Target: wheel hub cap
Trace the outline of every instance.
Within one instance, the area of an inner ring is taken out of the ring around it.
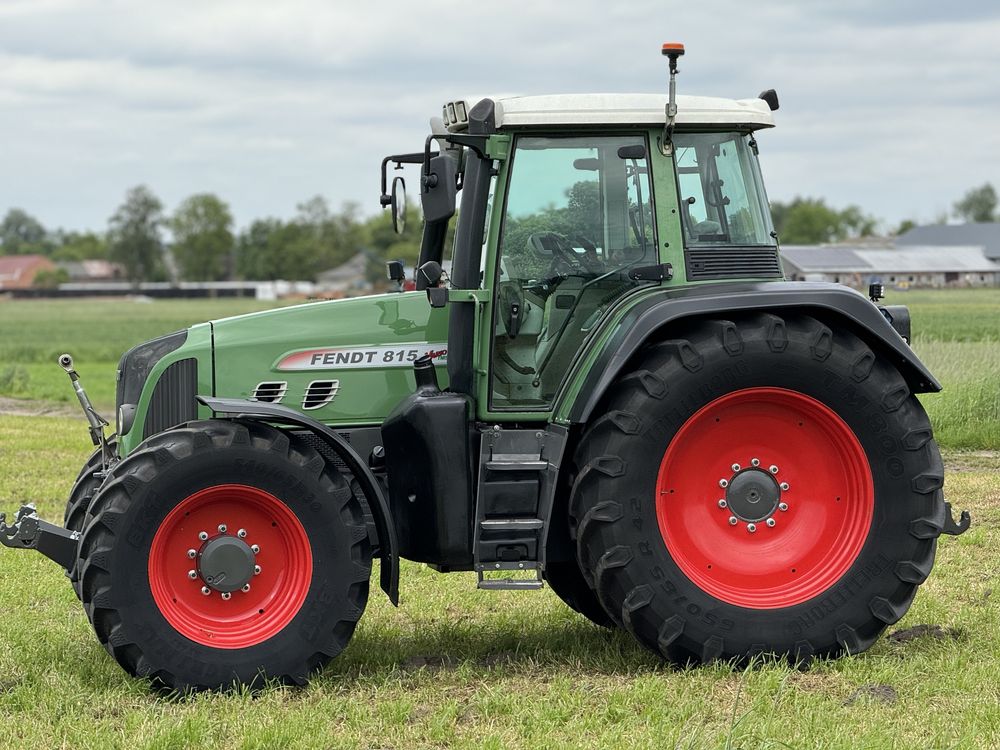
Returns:
[[[233,592],[239,590],[250,581],[254,574],[255,556],[249,545],[234,536],[223,535],[210,540],[204,546],[198,559],[198,571],[200,576],[210,588],[220,592]]]
[[[774,513],[778,506],[781,492],[777,482],[768,472],[754,468],[740,471],[729,481],[725,498],[732,513],[743,521],[756,522],[766,519]]]

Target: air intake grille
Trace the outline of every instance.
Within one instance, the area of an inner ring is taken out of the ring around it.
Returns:
[[[283,381],[274,381],[270,382],[260,382],[254,389],[252,396],[255,400],[273,403],[279,403],[286,394],[288,383]]]
[[[777,247],[707,247],[705,248],[689,248],[685,250],[685,257],[688,280],[707,280],[737,278],[781,278],[782,276]]]
[[[339,380],[317,380],[310,383],[306,389],[302,405],[304,410],[309,410],[318,409],[326,405],[332,401],[337,394],[340,385]]]
[[[195,399],[197,388],[197,361],[193,357],[172,363],[164,370],[154,388],[143,426],[143,439],[172,427],[197,418],[197,403]]]

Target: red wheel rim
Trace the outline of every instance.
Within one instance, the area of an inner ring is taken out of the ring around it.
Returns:
[[[730,604],[765,610],[796,605],[819,595],[842,577],[857,558],[871,526],[875,498],[871,470],[863,447],[847,424],[826,405],[799,392],[775,388],[751,388],[731,393],[704,406],[687,420],[668,445],[658,473],[656,506],[659,527],[669,553],[684,574],[703,591]],[[758,518],[772,503],[773,511]]]
[[[163,520],[152,541],[148,569],[151,591],[158,609],[174,629],[194,642],[218,648],[237,649],[261,643],[284,629],[299,611],[309,589],[312,576],[312,555],[309,540],[301,523],[288,506],[268,492],[244,485],[226,484],[204,489],[185,498]],[[235,536],[245,530],[244,543],[260,548],[253,557],[261,572],[251,577],[249,591],[234,591],[227,600],[215,589],[206,595],[201,592],[206,583],[201,577],[191,579],[189,572],[198,568],[198,562],[189,556],[189,550],[200,551],[207,542],[225,534]],[[199,532],[207,532],[208,540],[199,539]]]

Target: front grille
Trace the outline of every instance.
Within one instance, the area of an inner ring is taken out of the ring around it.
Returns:
[[[195,398],[197,390],[197,359],[187,358],[173,363],[164,370],[154,388],[147,411],[143,427],[143,439],[175,426],[197,418],[197,403]]]
[[[252,398],[258,401],[274,403],[279,403],[286,394],[288,385],[287,382],[281,381],[268,381],[257,384],[253,391]]]
[[[339,390],[339,380],[317,380],[312,382],[307,386],[303,400],[302,407],[305,410],[312,410],[321,408],[331,402]]]
[[[704,248],[687,248],[684,253],[688,280],[711,280],[737,278],[781,278],[782,274],[777,247],[706,247]]]
[[[188,333],[185,329],[138,345],[129,350],[122,356],[118,366],[116,396],[116,407],[126,403],[137,404],[142,390],[153,367],[167,354],[177,349],[185,343]]]

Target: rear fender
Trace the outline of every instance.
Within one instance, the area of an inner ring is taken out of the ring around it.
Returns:
[[[802,282],[763,282],[706,285],[670,290],[642,298],[622,317],[586,373],[576,379],[580,388],[565,391],[556,408],[556,415],[573,423],[586,423],[606,391],[646,341],[663,336],[669,328],[686,319],[709,316],[717,317],[740,312],[763,311],[776,314],[795,312],[814,315],[824,320],[841,322],[874,349],[886,355],[906,380],[913,393],[940,392],[941,386],[879,309],[864,296],[850,288],[835,284]]]
[[[387,501],[381,487],[366,462],[341,435],[326,425],[286,406],[266,402],[198,396],[197,400],[221,418],[248,418],[280,424],[290,424],[307,429],[321,439],[342,459],[357,481],[365,495],[376,525],[382,557],[380,576],[380,585],[394,605],[398,605],[399,575],[399,545]]]

